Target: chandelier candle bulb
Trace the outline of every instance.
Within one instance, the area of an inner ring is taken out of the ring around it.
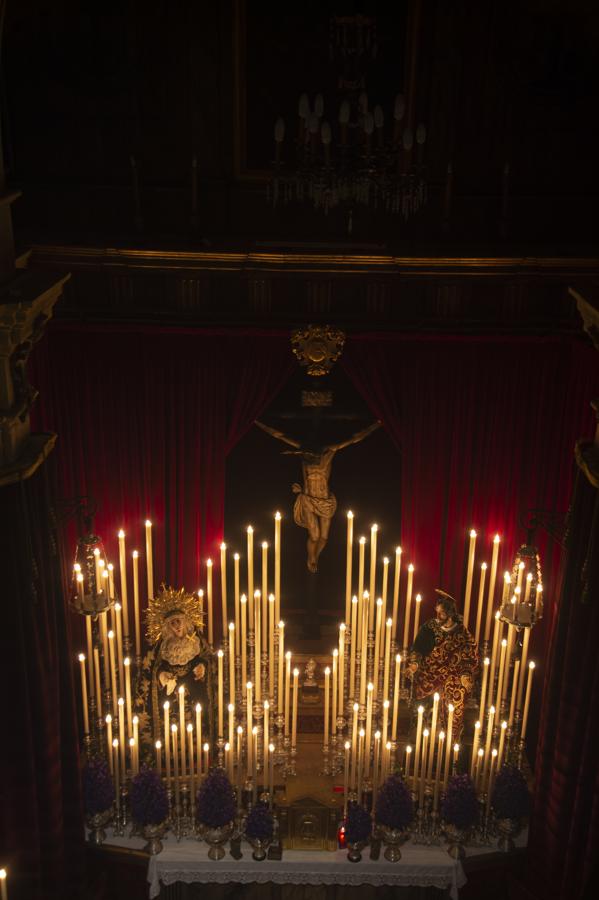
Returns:
[[[85,665],[86,658],[84,654],[80,653],[78,657],[80,664],[81,685],[82,703],[84,734],[89,734],[89,715],[88,706],[87,685],[87,681]]]
[[[346,625],[349,626],[350,622],[351,592],[353,540],[353,513],[350,509],[347,514],[347,535],[346,558],[346,575],[345,620]]]
[[[101,677],[100,666],[99,651],[97,647],[94,647],[93,651],[95,686],[95,691],[97,706],[97,714],[99,718],[103,718],[103,710],[101,686]]]
[[[180,811],[180,789],[179,766],[178,733],[177,725],[174,722],[171,727],[172,743],[172,750],[174,773],[175,803],[175,809]],[[182,734],[182,741],[184,744],[184,734]]]
[[[414,629],[413,640],[415,640],[418,634],[419,627],[420,611],[421,604],[422,598],[420,594],[417,594],[415,600],[415,612]]]
[[[394,684],[393,701],[392,724],[392,741],[395,742],[397,738],[398,707],[399,705],[400,681],[401,655],[397,654],[395,658],[395,673]]]
[[[424,806],[424,798],[426,778],[426,765],[428,744],[429,730],[425,728],[422,734],[422,755],[420,775],[419,794],[419,805],[422,810]]]
[[[474,726],[474,735],[473,739],[471,760],[470,773],[470,777],[474,778],[475,767],[476,763],[479,743],[480,738],[481,722],[477,721]]]
[[[291,674],[291,659],[292,655],[290,651],[287,651],[285,655],[286,662],[285,677],[285,704],[284,715],[285,719],[284,726],[284,734],[287,739],[289,736],[290,712],[290,696]]]
[[[268,631],[269,637],[268,660],[268,692],[274,706],[275,695],[274,691],[276,658],[275,653],[275,642],[274,638],[275,632],[275,596],[271,593],[268,598],[269,620],[269,627]]]
[[[265,540],[262,544],[262,585],[261,598],[262,602],[261,633],[261,650],[263,654],[267,652],[267,625],[268,621],[267,616],[268,592],[268,544]]]
[[[449,776],[449,767],[453,726],[454,705],[450,703],[448,704],[447,733],[445,747],[445,763],[443,777],[443,783],[445,788],[446,788]]]
[[[228,626],[229,632],[229,702],[234,704],[235,700],[235,624],[231,621]]]
[[[413,790],[416,793],[419,768],[419,764],[421,749],[421,738],[424,708],[421,704],[417,711],[418,715],[417,720],[417,725],[415,747],[414,773]]]
[[[226,543],[222,542],[220,546],[220,571],[221,593],[222,620],[223,640],[227,637],[227,624],[228,620],[227,611],[227,576],[226,553],[227,548]]]
[[[247,765],[248,773],[252,768],[253,746],[252,738],[253,722],[253,687],[252,682],[248,681],[246,685],[246,712],[247,760]]]
[[[408,571],[406,593],[406,602],[403,637],[403,648],[405,649],[409,646],[408,641],[409,626],[410,622],[411,604],[413,584],[413,579],[414,567],[411,562],[408,566]]]
[[[475,530],[471,528],[470,535],[467,568],[466,583],[464,599],[464,611],[463,615],[464,627],[468,629],[471,596],[475,549],[477,534]]]
[[[184,779],[186,776],[186,759],[185,736],[185,689],[184,685],[180,685],[178,691],[179,713],[179,730],[181,737],[181,747],[180,751],[181,755],[181,774]],[[219,694],[219,714],[221,707],[220,693]]]
[[[120,757],[121,770],[124,779],[126,770],[125,765],[125,748],[126,744],[125,739],[124,704],[124,699],[120,696],[117,703],[119,735]]]
[[[508,722],[504,720],[501,724],[499,747],[497,762],[497,770],[499,771],[502,763],[503,757],[504,748],[506,732],[508,727]]]
[[[170,743],[170,701],[165,701],[163,705],[164,717],[164,742],[165,756],[166,776],[167,788],[170,784],[171,770]]]
[[[436,731],[440,696],[436,691],[433,698],[433,707],[431,723],[430,738],[430,748],[427,771],[427,778],[430,782],[432,778],[435,749]]]
[[[378,690],[378,682],[379,664],[381,648],[381,636],[382,614],[382,609],[383,603],[382,598],[379,597],[376,602],[376,616],[375,639],[374,661],[373,678],[373,687],[374,689],[373,700],[377,700]]]
[[[254,586],[254,568],[253,533],[253,528],[250,524],[247,528],[247,577],[248,581],[247,586],[247,596],[249,599],[249,614],[250,622],[253,626],[253,608]]]
[[[337,648],[334,648],[332,656],[332,700],[331,705],[332,709],[331,724],[331,730],[333,736],[336,732],[337,706],[338,687],[339,673],[338,652]]]
[[[234,556],[234,593],[235,615],[235,653],[238,658],[240,654],[241,629],[240,612],[240,591],[239,554],[235,553]]]
[[[279,639],[278,654],[279,652],[277,677],[278,681],[277,689],[278,709],[278,715],[284,715],[284,697],[283,686],[284,664],[284,646],[285,642],[284,633],[285,626],[283,621],[280,621],[278,626],[279,630]]]
[[[535,664],[532,660],[528,665],[528,675],[524,707],[522,719],[521,740],[525,740],[526,733],[529,710],[532,684],[532,680]]]
[[[118,695],[117,688],[114,643],[114,633],[112,630],[108,632],[109,657],[110,675],[110,679],[113,702],[113,714],[116,714],[116,699]]]
[[[256,702],[261,703],[261,596],[260,591],[255,591],[254,600],[254,611],[255,615],[254,628],[254,679]]]
[[[398,609],[399,597],[399,591],[401,567],[401,561],[402,549],[398,546],[395,550],[395,560],[394,577],[393,594],[392,617],[392,639],[396,641],[397,633]]]
[[[362,610],[362,606],[364,590],[365,555],[365,545],[366,539],[363,535],[359,540],[359,550],[358,573],[358,597],[360,600],[360,613]]]
[[[281,514],[277,511],[275,514],[275,532],[274,553],[275,557],[274,562],[274,573],[275,613],[276,622],[280,620],[280,587],[281,565]]]
[[[512,727],[516,708],[517,689],[519,681],[520,659],[515,659],[514,665],[511,696],[508,720],[508,724],[510,728]]]
[[[219,649],[217,655],[218,687],[218,735],[219,739],[223,739],[224,697],[224,683],[223,660],[223,653],[222,649]]]
[[[130,658],[126,656],[124,660],[125,682],[125,694],[127,717],[128,735],[132,737],[132,711],[131,688],[131,683]]]
[[[355,678],[356,656],[356,644],[357,616],[358,600],[357,596],[353,596],[351,602],[351,633],[350,656],[349,689],[349,696],[353,699],[355,695]]]
[[[498,557],[500,541],[500,537],[497,533],[493,540],[493,546],[489,584],[487,602],[487,606],[484,633],[484,641],[488,642],[490,638],[491,628],[491,622],[494,604],[494,596],[498,563]]]
[[[392,634],[392,619],[388,618],[386,622],[385,635],[385,650],[384,657],[383,680],[383,685],[382,689],[383,697],[389,697],[390,658]]]
[[[330,703],[329,699],[330,689],[330,668],[327,666],[324,671],[325,676],[324,689],[324,747],[327,748],[329,743],[329,713]]]
[[[207,602],[208,634],[208,642],[211,647],[213,646],[213,632],[214,628],[213,615],[213,601],[212,578],[212,574],[213,564],[211,559],[209,558],[206,563],[207,567],[207,584],[206,586]]]
[[[139,570],[138,566],[139,560],[138,550],[134,550],[132,555],[133,563],[133,577],[134,599],[134,621],[135,647],[136,657],[139,658],[141,654],[140,619],[139,584]]]
[[[521,710],[522,708],[522,699],[529,646],[530,634],[531,629],[527,627],[524,631],[522,650],[520,662],[520,667],[516,703],[516,709]]]
[[[298,701],[298,689],[299,669],[294,667],[293,674],[293,700],[292,723],[292,732],[291,745],[292,749],[296,749],[297,735],[297,723]]]
[[[483,663],[483,673],[481,691],[479,713],[479,720],[484,722],[484,715],[486,699],[486,693],[489,673],[490,661],[489,657],[485,657]]]
[[[357,780],[357,757],[358,721],[359,705],[356,701],[353,706],[352,729],[351,754],[352,754],[351,765],[351,784],[352,790],[356,788]]]
[[[339,715],[343,715],[344,705],[344,692],[345,686],[344,682],[345,672],[345,637],[346,627],[345,623],[341,623],[339,631],[339,645],[338,668],[338,702],[337,707]]]
[[[202,709],[201,704],[197,703],[195,707],[196,727],[195,729],[196,733],[196,747],[197,771],[198,779],[201,775],[201,758],[202,736],[202,724],[201,715]]]
[[[484,561],[481,565],[481,570],[479,588],[475,632],[475,644],[479,644],[483,608],[484,604],[484,591],[487,567],[487,565]]]

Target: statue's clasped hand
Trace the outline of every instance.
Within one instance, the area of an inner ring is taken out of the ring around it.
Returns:
[[[170,673],[163,671],[159,675],[159,681],[162,686],[166,688],[166,693],[170,696],[174,691],[176,687],[177,682],[176,678]]]
[[[200,681],[205,678],[206,668],[203,663],[199,663],[193,670],[192,669],[195,681]]]

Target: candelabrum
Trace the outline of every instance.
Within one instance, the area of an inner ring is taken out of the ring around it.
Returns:
[[[275,745],[274,765],[285,770],[287,755],[284,743],[284,714],[280,713],[276,715],[275,722],[277,731]]]
[[[323,746],[323,765],[321,771],[321,775],[328,776],[332,774],[330,765],[329,761],[330,757],[329,744],[325,743]]]
[[[346,720],[343,715],[339,715],[336,720],[337,734],[335,749],[334,755],[331,768],[331,774],[338,775],[344,771],[344,733],[346,726]]]
[[[289,761],[286,768],[286,774],[290,776],[297,776],[296,768],[297,748],[293,745],[290,750],[289,757]]]

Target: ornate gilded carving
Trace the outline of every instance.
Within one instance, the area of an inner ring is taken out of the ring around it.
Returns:
[[[291,342],[293,351],[301,366],[306,367],[309,376],[320,376],[327,375],[341,355],[345,341],[345,333],[330,326],[318,326],[310,325],[306,328],[297,330],[292,333]]]

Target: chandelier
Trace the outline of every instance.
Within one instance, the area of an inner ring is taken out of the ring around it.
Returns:
[[[531,629],[543,616],[543,584],[540,557],[538,549],[533,543],[534,528],[530,528],[526,543],[522,544],[515,555],[510,576],[506,573],[506,588],[500,610],[500,620],[515,626],[519,629]]]
[[[319,93],[311,99],[306,92],[299,97],[297,131],[286,144],[285,137],[288,130],[282,117],[277,118],[274,129],[275,151],[274,169],[267,197],[273,206],[307,202],[324,214],[341,205],[348,210],[350,233],[354,208],[361,206],[401,216],[405,219],[419,210],[426,200],[426,189],[423,153],[427,128],[421,123],[413,130],[413,110],[408,109],[404,95],[398,92],[391,108],[386,109],[367,91],[367,76],[377,58],[376,19],[363,16],[333,16],[330,21],[330,57],[337,70],[335,97]]]
[[[72,585],[70,601],[72,608],[83,615],[94,617],[112,607],[117,599],[114,591],[113,565],[108,562],[102,539],[93,532],[92,520],[93,516],[89,512],[85,514],[86,499],[80,500],[77,511],[80,522],[80,536],[78,540],[72,571]]]

